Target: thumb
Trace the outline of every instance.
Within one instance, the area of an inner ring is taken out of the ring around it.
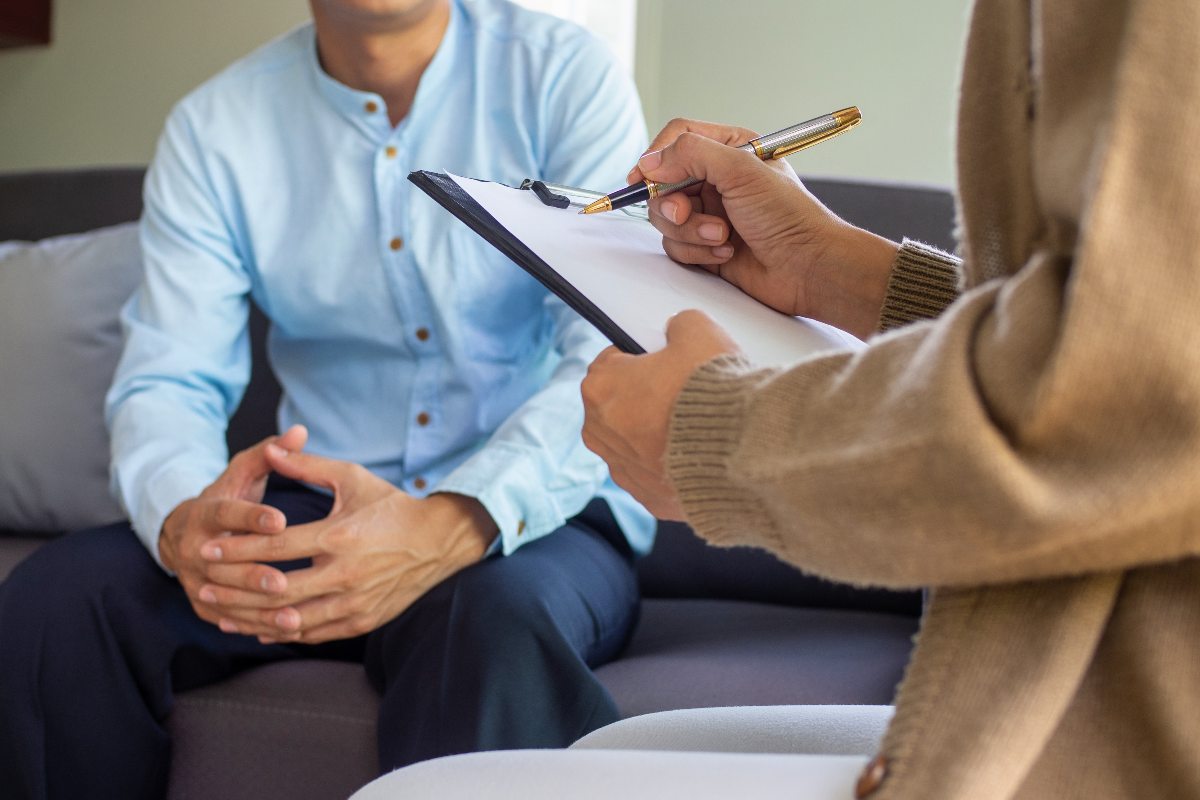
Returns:
[[[659,151],[648,153],[639,161],[639,168],[646,178],[661,183],[676,183],[692,178],[710,183],[720,191],[732,181],[745,176],[748,171],[762,168],[762,162],[752,153],[718,142],[698,133],[684,132],[671,145]]]
[[[687,309],[671,316],[667,322],[666,337],[668,342],[678,342],[685,341],[698,335],[707,335],[715,330],[720,330],[715,321],[705,312],[697,309]]]
[[[667,346],[682,348],[693,354],[694,360],[705,361],[720,354],[739,351],[739,347],[724,329],[705,312],[694,309],[678,312],[668,320],[666,331]]]
[[[269,468],[282,475],[291,479],[318,485],[335,490],[343,477],[346,462],[301,452],[290,451],[274,443],[267,443],[264,448],[264,455]]]
[[[288,430],[273,440],[273,443],[282,448],[289,451],[298,451],[303,450],[307,442],[308,434],[307,427],[297,424],[291,426]]]
[[[224,493],[231,493],[236,496],[261,499],[261,491],[267,477],[272,470],[266,458],[265,451],[266,447],[277,444],[288,449],[302,449],[306,444],[308,433],[303,425],[294,425],[281,435],[269,437],[251,447],[236,454],[230,461],[226,469],[214,484]]]

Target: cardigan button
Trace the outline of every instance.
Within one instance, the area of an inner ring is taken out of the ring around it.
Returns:
[[[887,761],[883,756],[878,755],[869,762],[860,775],[855,787],[855,800],[865,800],[877,791],[882,785],[887,775]]]

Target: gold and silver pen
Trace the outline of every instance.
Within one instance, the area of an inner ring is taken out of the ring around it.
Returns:
[[[861,121],[861,113],[857,107],[852,106],[752,140],[737,148],[753,153],[763,161],[784,157],[822,142],[850,129]],[[647,180],[623,188],[590,203],[579,214],[591,214],[605,212],[622,208],[629,205],[665,195],[699,183],[697,179],[692,178],[678,183],[663,184]]]

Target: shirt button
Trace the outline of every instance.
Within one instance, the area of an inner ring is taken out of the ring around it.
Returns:
[[[522,535],[524,533],[526,526],[525,520],[520,520],[518,523],[516,532],[518,536]]]
[[[420,490],[426,489],[427,482],[423,477],[418,477],[413,480],[413,485],[415,489]]]
[[[399,251],[403,246],[403,239],[399,237],[395,237],[390,240],[389,245],[390,249],[394,251]]]
[[[887,775],[887,761],[883,756],[878,755],[869,762],[860,775],[855,787],[855,800],[864,800],[877,791],[882,785]]]
[[[420,412],[416,417],[417,424],[421,426],[425,426],[429,424],[431,420],[431,418],[429,414],[425,412]]]
[[[430,333],[428,329],[424,327],[416,329],[415,335],[418,340],[423,342],[427,341],[430,337]]]
[[[396,157],[397,153],[397,148],[393,146],[388,146],[385,150],[385,154],[387,158],[391,159]]]
[[[372,114],[378,111],[378,104],[372,100],[367,100],[364,105],[364,109],[367,113]]]

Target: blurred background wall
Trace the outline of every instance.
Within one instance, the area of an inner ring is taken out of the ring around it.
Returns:
[[[673,116],[727,121],[766,132],[854,103],[864,111],[864,124],[847,136],[795,156],[791,162],[803,174],[856,176],[944,184],[953,182],[952,140],[953,109],[969,0],[924,0],[916,4],[883,0],[759,0],[752,6],[727,0],[525,0],[530,6],[553,10],[597,29],[634,72],[652,133]],[[0,171],[93,165],[147,164],[166,113],[182,95],[233,60],[309,18],[306,0],[54,0],[51,45],[0,50]]]

